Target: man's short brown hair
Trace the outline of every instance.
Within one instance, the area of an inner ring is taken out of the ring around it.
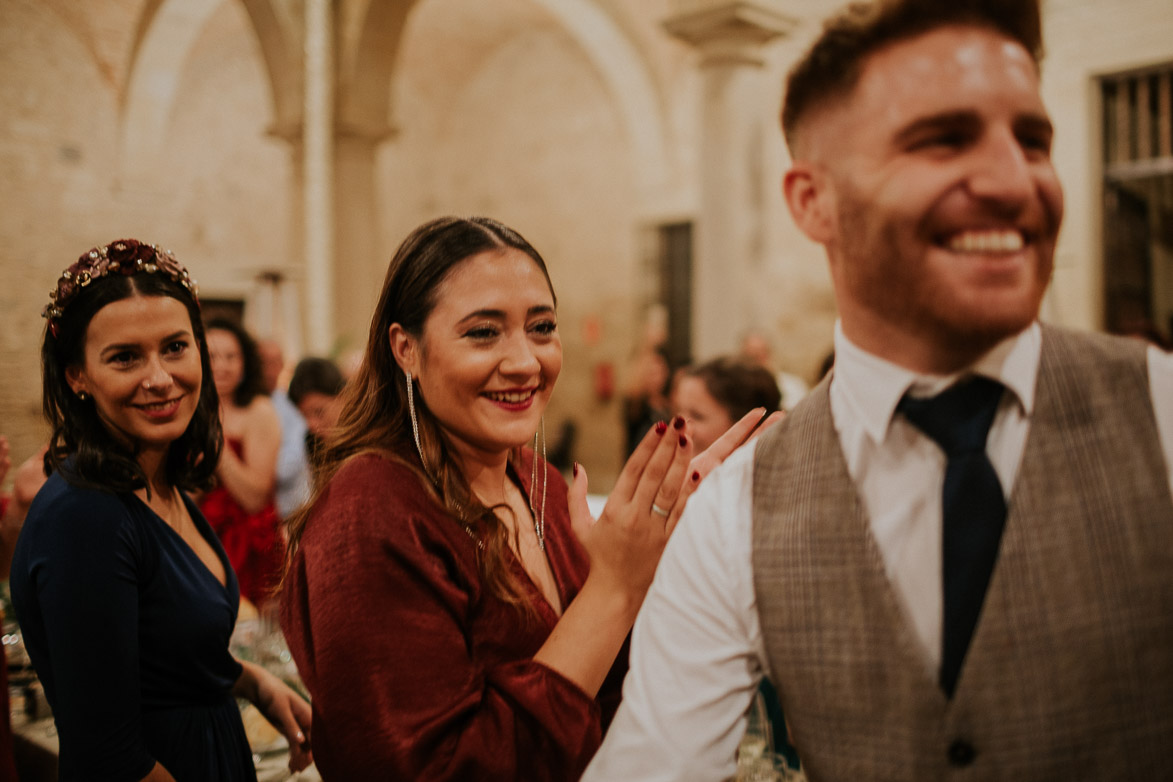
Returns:
[[[1039,62],[1042,56],[1041,18],[1038,0],[876,0],[872,2],[853,2],[825,22],[823,32],[804,57],[790,71],[782,114],[782,128],[789,147],[794,154],[798,126],[813,109],[843,98],[854,89],[866,58],[888,45],[949,25],[977,26],[990,28],[1021,44]]]

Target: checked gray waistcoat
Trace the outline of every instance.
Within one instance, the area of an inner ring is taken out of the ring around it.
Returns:
[[[754,581],[764,641],[795,745],[811,782],[870,780],[1142,780],[1173,779],[1173,502],[1152,408],[1142,342],[1044,327],[1034,413],[1009,507],[1000,553],[953,699],[947,701],[926,665],[889,580],[833,429],[827,381],[756,445],[753,502]]]

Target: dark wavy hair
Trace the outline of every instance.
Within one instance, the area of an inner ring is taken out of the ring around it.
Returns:
[[[246,407],[258,396],[268,396],[259,352],[255,339],[238,323],[225,317],[217,317],[209,320],[205,326],[206,331],[219,330],[231,333],[237,341],[241,352],[243,369],[242,378],[232,393],[232,403],[238,407]]]
[[[137,460],[136,450],[117,439],[99,417],[92,398],[83,400],[73,393],[66,376],[67,367],[83,365],[87,329],[95,314],[110,303],[137,296],[172,297],[185,305],[199,351],[202,374],[200,397],[194,414],[184,433],[170,445],[165,465],[168,482],[188,491],[210,487],[223,442],[219,413],[219,400],[214,384],[198,302],[186,288],[163,273],[138,273],[127,276],[116,274],[95,278],[72,298],[52,328],[46,327],[42,348],[43,413],[53,430],[44,460],[45,474],[55,471],[77,486],[122,493],[151,487]]]
[[[336,364],[330,359],[318,357],[305,357],[298,363],[289,382],[286,394],[295,405],[299,405],[304,397],[311,393],[317,393],[332,397],[339,396],[346,384],[345,379]]]
[[[1043,53],[1039,0],[872,0],[868,2],[852,2],[825,22],[823,32],[789,74],[781,117],[783,132],[791,152],[795,152],[802,120],[818,108],[841,100],[852,92],[859,79],[866,58],[888,46],[949,25],[986,27],[1021,44],[1037,63],[1041,61]]]
[[[410,467],[455,523],[463,525],[481,542],[480,567],[490,591],[505,601],[525,610],[533,610],[509,563],[509,529],[474,495],[447,445],[441,427],[419,394],[415,395],[420,443],[429,472],[425,470],[417,453],[408,414],[406,375],[393,357],[389,337],[390,326],[397,323],[412,336],[422,339],[424,324],[435,307],[438,287],[454,270],[471,257],[483,252],[512,248],[527,254],[537,265],[554,295],[546,265],[537,251],[518,233],[493,219],[444,217],[420,225],[403,241],[390,262],[374,316],[361,366],[342,392],[342,408],[337,426],[326,440],[317,458],[319,468],[313,498],[288,521],[287,569],[295,553],[311,511],[329,481],[347,460],[363,453],[382,453]],[[520,466],[521,448],[509,456],[515,470]]]
[[[685,374],[700,379],[708,392],[727,414],[732,422],[736,422],[756,407],[764,407],[767,414],[780,410],[782,398],[776,379],[770,371],[758,365],[737,357],[720,357],[685,370]]]

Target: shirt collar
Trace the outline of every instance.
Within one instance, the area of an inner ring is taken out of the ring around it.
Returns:
[[[998,380],[1012,391],[1025,416],[1030,416],[1033,410],[1035,385],[1041,347],[1041,328],[1036,321],[1023,331],[1000,342],[971,366],[956,373],[944,376],[916,373],[868,352],[851,342],[842,331],[841,323],[836,322],[834,335],[835,357],[832,383],[839,385],[845,401],[849,404],[868,435],[878,444],[883,441],[897,405],[905,392],[911,390],[914,396],[930,396],[943,390],[965,375],[976,374]]]

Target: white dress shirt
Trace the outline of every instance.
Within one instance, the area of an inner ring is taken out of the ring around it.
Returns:
[[[762,676],[769,673],[757,614],[752,569],[752,498],[753,444],[738,450],[708,477],[691,500],[667,547],[634,628],[630,671],[624,683],[622,704],[602,746],[585,773],[583,781],[724,780],[736,774],[735,751],[745,730],[745,713]],[[902,394],[933,395],[958,379],[917,375],[867,353],[850,343],[837,325],[835,336],[836,362],[830,388],[830,409],[850,474],[857,486],[895,591],[921,645],[926,667],[934,674],[939,666],[943,603],[941,589],[941,495],[946,457],[930,439],[894,412]],[[1000,380],[1007,388],[990,431],[986,450],[1007,495],[1014,484],[1030,424],[1042,334],[1037,324],[995,348],[970,370]],[[1150,390],[1170,485],[1173,494],[1173,356],[1153,349],[1148,354]]]

